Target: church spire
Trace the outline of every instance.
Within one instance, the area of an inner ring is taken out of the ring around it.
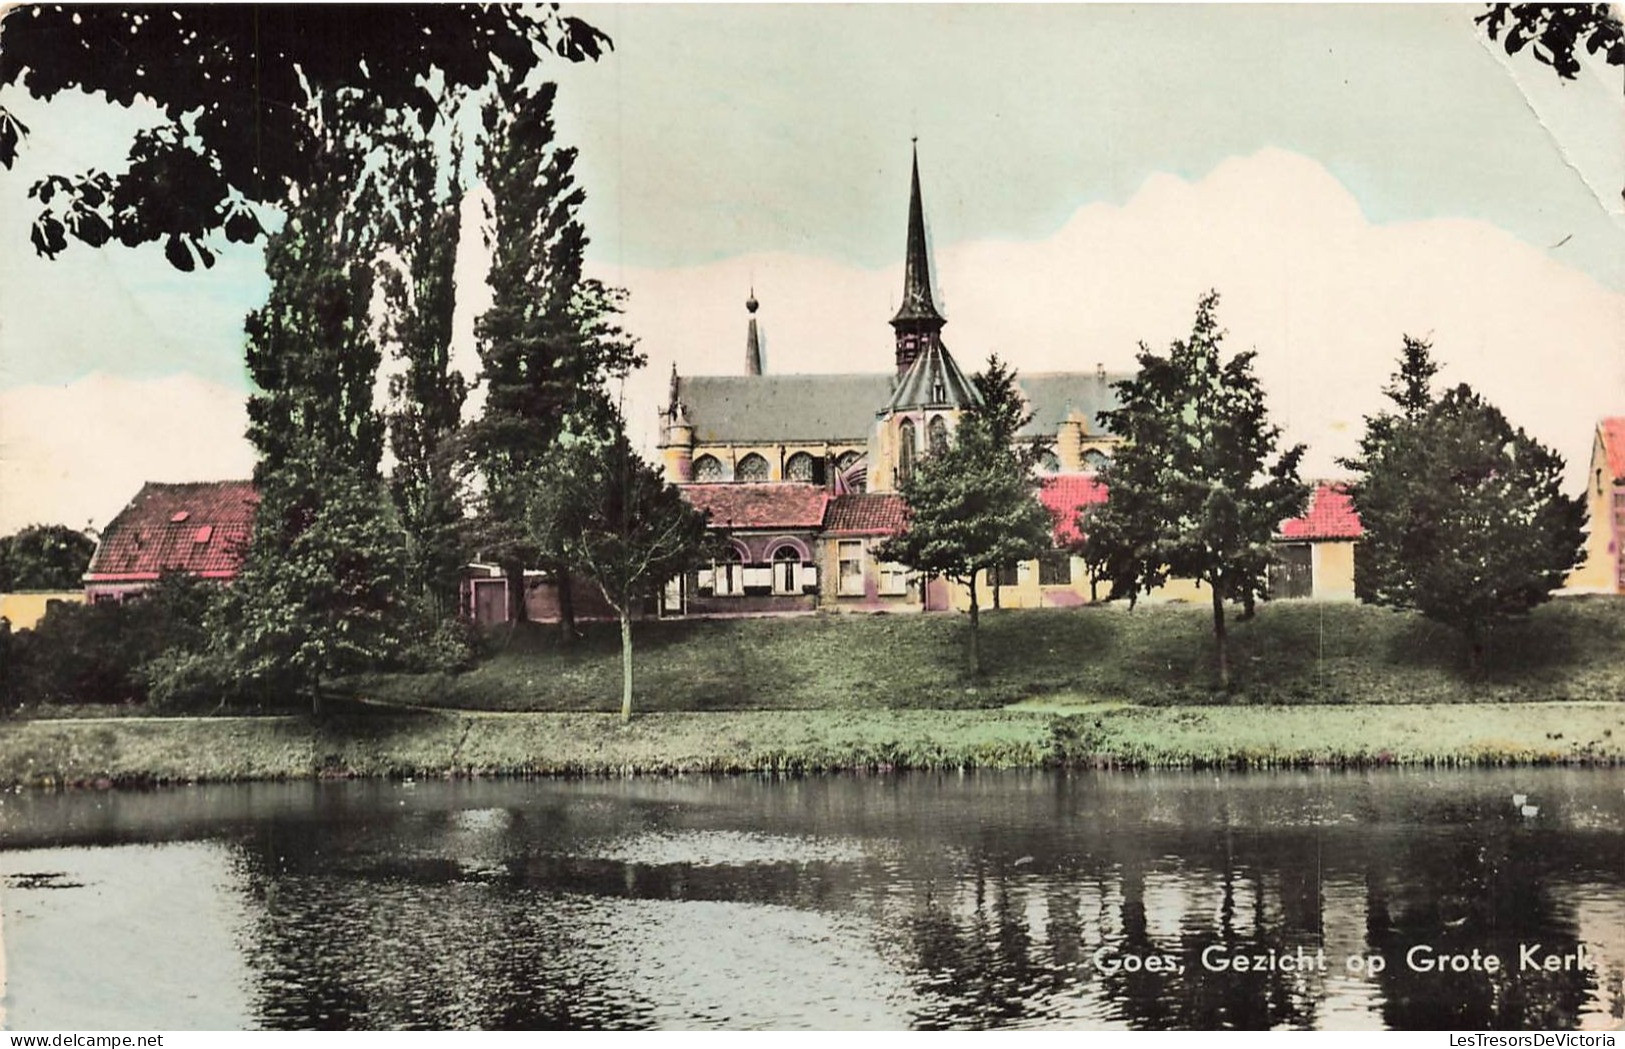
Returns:
[[[928,345],[937,341],[945,321],[938,312],[932,299],[929,260],[926,242],[916,140],[913,152],[905,266],[905,282],[901,306],[891,322],[896,335],[896,362],[898,374],[903,374]]]
[[[745,305],[750,316],[748,321],[746,355],[746,375],[758,376],[763,373],[762,354],[757,320],[755,315],[759,305],[752,287]]]

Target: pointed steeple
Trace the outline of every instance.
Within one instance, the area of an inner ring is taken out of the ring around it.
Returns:
[[[746,375],[758,376],[764,373],[758,324],[755,315],[759,305],[752,287],[745,305],[750,316],[748,321],[746,355]]]
[[[903,374],[927,346],[937,341],[945,321],[935,307],[931,293],[930,267],[926,241],[916,142],[913,153],[905,264],[905,284],[900,308],[891,322],[896,336],[896,362],[898,374]]]

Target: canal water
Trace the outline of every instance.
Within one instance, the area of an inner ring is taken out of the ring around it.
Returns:
[[[702,777],[572,781],[302,782],[124,792],[5,795],[0,806],[0,933],[4,946],[3,1025],[9,1028],[1194,1028],[1619,1029],[1625,1008],[1625,770],[1527,770],[1063,774],[1034,772],[797,778]]]

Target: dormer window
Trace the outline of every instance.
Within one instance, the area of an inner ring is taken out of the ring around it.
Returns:
[[[190,511],[182,510],[174,513],[170,519],[170,523],[181,523],[186,521],[190,516]]]

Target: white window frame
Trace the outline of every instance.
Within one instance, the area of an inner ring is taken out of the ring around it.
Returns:
[[[837,562],[838,574],[837,591],[839,596],[864,596],[867,553],[863,540],[837,540]],[[849,576],[845,569],[847,564],[854,564],[858,567],[854,575]],[[848,556],[848,551],[855,551],[855,556]]]

